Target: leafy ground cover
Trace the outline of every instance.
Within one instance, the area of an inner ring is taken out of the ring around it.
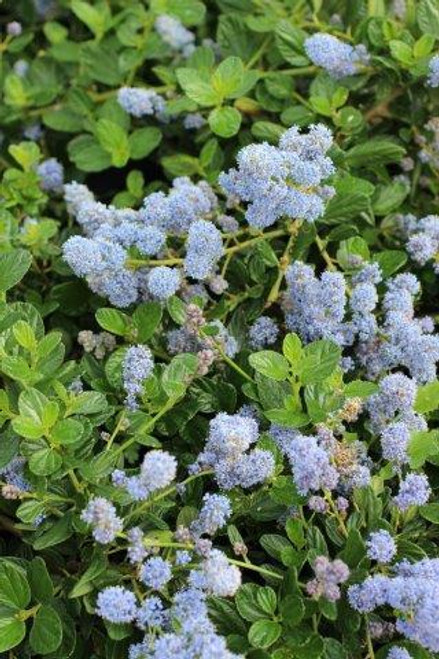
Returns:
[[[439,4],[437,0],[205,0],[96,1],[12,0],[2,3],[0,243],[0,654],[1,658],[96,659],[426,659],[439,654],[439,572],[438,543],[439,505],[438,363],[439,187]]]

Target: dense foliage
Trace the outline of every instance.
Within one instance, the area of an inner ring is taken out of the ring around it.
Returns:
[[[0,244],[0,656],[8,659],[41,656],[56,659],[270,659],[425,659],[439,655],[439,431],[438,361],[439,191],[439,0],[7,0],[2,5]]]

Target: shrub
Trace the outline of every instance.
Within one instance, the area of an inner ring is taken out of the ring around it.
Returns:
[[[438,70],[439,7],[436,0],[389,2],[211,0],[89,1],[22,0],[4,3],[1,133],[0,370],[0,492],[0,655],[4,657],[92,658],[293,659],[425,659],[438,653],[439,560],[437,551],[438,483],[439,336],[435,330],[439,260],[438,171],[439,167]]]

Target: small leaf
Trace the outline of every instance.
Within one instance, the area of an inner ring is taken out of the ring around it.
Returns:
[[[0,652],[5,652],[21,643],[26,634],[26,627],[25,623],[15,618],[15,612],[13,611],[8,612],[7,609],[0,608]]]
[[[36,615],[30,632],[29,639],[31,648],[38,654],[44,655],[55,651],[60,645],[62,641],[62,637],[63,633],[61,620],[58,614],[53,607],[44,604],[38,611]]]
[[[25,609],[30,602],[31,594],[24,570],[9,561],[3,559],[0,563],[0,603],[15,609]]]
[[[250,355],[249,360],[250,365],[258,372],[265,376],[279,381],[286,380],[289,374],[289,365],[287,360],[283,356],[276,352],[269,350],[261,351]]]
[[[220,108],[216,108],[209,114],[208,121],[211,130],[217,135],[221,137],[228,138],[238,133],[241,123],[241,113],[233,107],[221,107]]]
[[[30,267],[32,260],[31,254],[27,251],[22,249],[18,249],[10,252],[0,254],[0,292],[5,292],[17,284],[24,276]]]
[[[275,643],[280,636],[282,631],[282,626],[278,623],[274,621],[266,619],[255,621],[250,628],[248,635],[249,641],[253,647],[264,649],[269,647]]]

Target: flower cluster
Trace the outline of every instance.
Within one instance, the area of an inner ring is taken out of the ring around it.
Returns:
[[[153,357],[151,352],[148,347],[141,345],[132,346],[126,351],[123,362],[123,385],[127,395],[125,403],[128,409],[134,410],[138,407],[137,398],[143,391],[143,382],[151,375],[154,365]]]
[[[113,541],[117,535],[122,531],[123,525],[123,520],[117,516],[115,506],[109,501],[101,496],[90,500],[87,506],[81,513],[81,519],[88,524],[92,526],[92,530],[93,536],[98,543],[107,544]]]
[[[195,49],[194,40],[195,42],[195,36],[191,31],[187,30],[179,20],[173,16],[165,14],[158,16],[155,22],[155,29],[164,41],[173,51],[181,53],[183,57],[188,57]]]
[[[305,50],[310,60],[317,66],[324,68],[333,79],[338,79],[358,73],[362,65],[368,64],[369,60],[369,56],[364,45],[353,46],[340,40],[332,35],[323,33],[318,33],[306,39],[304,44]]]
[[[249,145],[241,149],[237,156],[238,167],[220,175],[219,182],[230,198],[231,203],[242,201],[249,203],[245,216],[251,226],[261,229],[268,227],[284,216],[312,222],[323,215],[326,201],[334,195],[334,188],[321,184],[336,171],[332,161],[327,153],[333,142],[331,131],[321,124],[311,125],[308,134],[301,134],[297,127],[290,128],[280,138],[278,147],[266,143]]]
[[[149,116],[156,115],[159,119],[164,117],[166,110],[166,103],[162,96],[158,95],[154,90],[132,87],[123,87],[118,91],[117,100],[121,107],[129,114],[138,118],[145,116]]]
[[[438,604],[439,560],[426,558],[414,564],[404,561],[396,565],[391,576],[377,574],[369,577],[362,583],[350,587],[348,593],[350,604],[356,610],[362,612],[370,612],[379,607],[387,606],[394,610],[397,616],[396,629],[407,638],[417,642],[422,646],[433,652],[439,651],[439,635],[436,620],[436,611]]]
[[[343,583],[349,578],[349,568],[342,560],[338,559],[331,561],[325,556],[319,556],[314,560],[313,568],[316,578],[308,582],[306,586],[308,594],[316,598],[323,596],[330,601],[336,601],[340,599],[341,595],[339,584]]]
[[[203,451],[199,455],[193,469],[206,468],[213,468],[216,480],[220,487],[226,490],[239,486],[248,488],[264,481],[271,476],[274,470],[274,457],[269,451],[256,448],[248,449],[258,440],[259,434],[258,424],[254,419],[238,415],[231,415],[224,413],[220,413],[209,423],[209,434]]]
[[[114,484],[119,487],[125,488],[130,495],[135,500],[142,500],[147,499],[154,491],[164,489],[175,479],[177,467],[177,463],[174,457],[165,451],[159,449],[150,451],[146,454],[140,467],[140,473],[136,476],[126,476],[124,472],[120,470],[114,471],[112,476]]]

